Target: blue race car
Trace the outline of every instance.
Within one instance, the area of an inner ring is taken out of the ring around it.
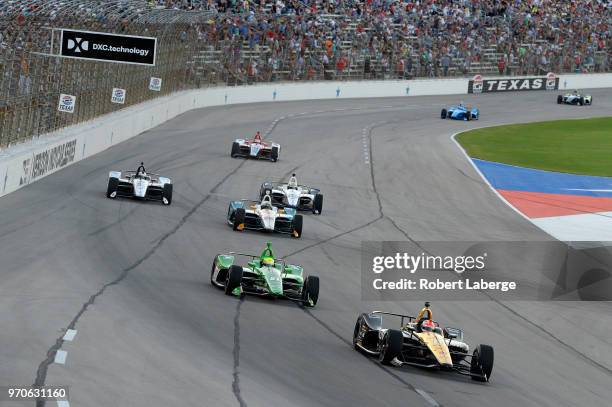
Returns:
[[[447,109],[443,108],[441,112],[441,119],[445,119],[447,118],[457,120],[464,120],[468,121],[473,120],[478,120],[479,116],[479,112],[478,108],[468,107],[462,104],[455,106],[451,106]]]

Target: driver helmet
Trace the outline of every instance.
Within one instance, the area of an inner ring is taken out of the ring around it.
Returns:
[[[254,138],[255,143],[256,142],[261,142],[261,136],[259,131],[258,130]]]
[[[271,257],[264,257],[262,260],[262,264],[265,266],[274,266],[274,259]]]
[[[424,331],[428,331],[430,332],[434,330],[435,326],[434,322],[431,320],[427,320],[422,323],[421,328]]]
[[[293,188],[297,188],[297,182],[296,175],[294,172],[291,177],[288,184],[288,187]]]

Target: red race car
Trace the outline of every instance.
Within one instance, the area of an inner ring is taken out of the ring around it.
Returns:
[[[278,160],[281,146],[279,144],[272,142],[267,142],[263,141],[259,132],[258,131],[253,139],[237,139],[233,142],[231,152],[231,157],[235,157],[256,158],[269,160],[275,162]]]

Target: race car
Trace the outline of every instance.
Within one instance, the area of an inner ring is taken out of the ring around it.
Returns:
[[[305,211],[312,211],[313,214],[321,214],[323,202],[323,196],[319,189],[298,184],[294,173],[288,183],[266,181],[261,185],[260,192],[260,200],[267,194],[271,195],[273,205],[285,208],[292,208]]]
[[[290,208],[282,208],[271,204],[271,195],[265,195],[261,202],[244,200],[230,201],[227,217],[228,222],[236,232],[248,229],[289,234],[293,237],[297,238],[301,237],[302,233],[303,220],[302,215],[296,213],[296,209]]]
[[[252,294],[277,298],[285,298],[299,303],[308,307],[314,307],[318,301],[319,291],[319,278],[315,276],[305,276],[302,266],[289,264],[282,259],[274,258],[271,243],[267,241],[267,245],[261,256],[231,252],[215,256],[212,266],[210,280],[212,285],[224,289],[225,294],[239,296],[246,294]],[[246,258],[251,259],[244,265],[237,265],[237,258]]]
[[[445,119],[447,118],[457,120],[463,120],[467,121],[479,119],[479,109],[470,106],[466,106],[461,103],[461,104],[455,106],[451,106],[447,108],[443,108],[441,111],[441,119]]]
[[[240,157],[246,157],[264,159],[276,162],[278,159],[280,151],[280,145],[276,143],[263,141],[259,132],[258,131],[253,139],[237,139],[233,142],[231,150],[231,158]]]
[[[114,199],[118,197],[128,197],[146,200],[160,201],[165,205],[170,205],[172,201],[172,197],[173,187],[171,179],[156,174],[137,171],[110,171],[106,194],[107,198]]]
[[[437,322],[428,319],[419,326],[413,316],[377,311],[369,313],[364,313],[359,316],[355,325],[353,337],[353,345],[356,350],[368,356],[376,356],[383,365],[403,366],[407,365],[453,372],[468,376],[477,381],[488,382],[492,373],[494,357],[494,352],[491,346],[482,344],[478,345],[470,355],[468,346],[463,339],[463,330],[456,328],[446,327],[442,329]],[[391,329],[383,328],[383,316],[390,316],[400,319],[399,329]]]
[[[575,90],[571,93],[568,93],[564,95],[557,95],[557,104],[568,104],[581,106],[584,105],[592,105],[592,95],[584,95]]]

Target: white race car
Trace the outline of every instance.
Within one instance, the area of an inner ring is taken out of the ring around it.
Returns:
[[[260,200],[267,194],[271,195],[273,205],[288,208],[293,208],[299,210],[311,211],[315,214],[321,214],[323,203],[323,196],[319,189],[297,184],[295,177],[294,173],[288,183],[276,182],[264,182],[260,189]]]
[[[296,238],[301,237],[303,220],[302,215],[296,214],[296,210],[291,208],[282,208],[272,205],[269,194],[260,202],[249,201],[243,200],[230,202],[227,217],[228,223],[232,226],[233,230],[240,231],[247,229],[290,234]]]
[[[123,172],[115,171],[110,171],[109,176],[106,197],[113,199],[117,197],[128,197],[137,198],[145,200],[153,200],[160,201],[165,205],[170,205],[172,201],[172,193],[173,189],[172,181],[168,178],[160,176],[156,174],[140,172],[138,174],[134,171],[127,171]]]
[[[252,139],[237,139],[233,142],[231,150],[231,158],[237,157],[256,158],[269,160],[275,162],[278,160],[281,146],[277,143],[263,141],[259,133]]]
[[[581,106],[584,105],[592,105],[592,95],[585,95],[581,94],[577,91],[574,92],[563,95],[558,95],[557,100],[557,104],[568,104]]]

